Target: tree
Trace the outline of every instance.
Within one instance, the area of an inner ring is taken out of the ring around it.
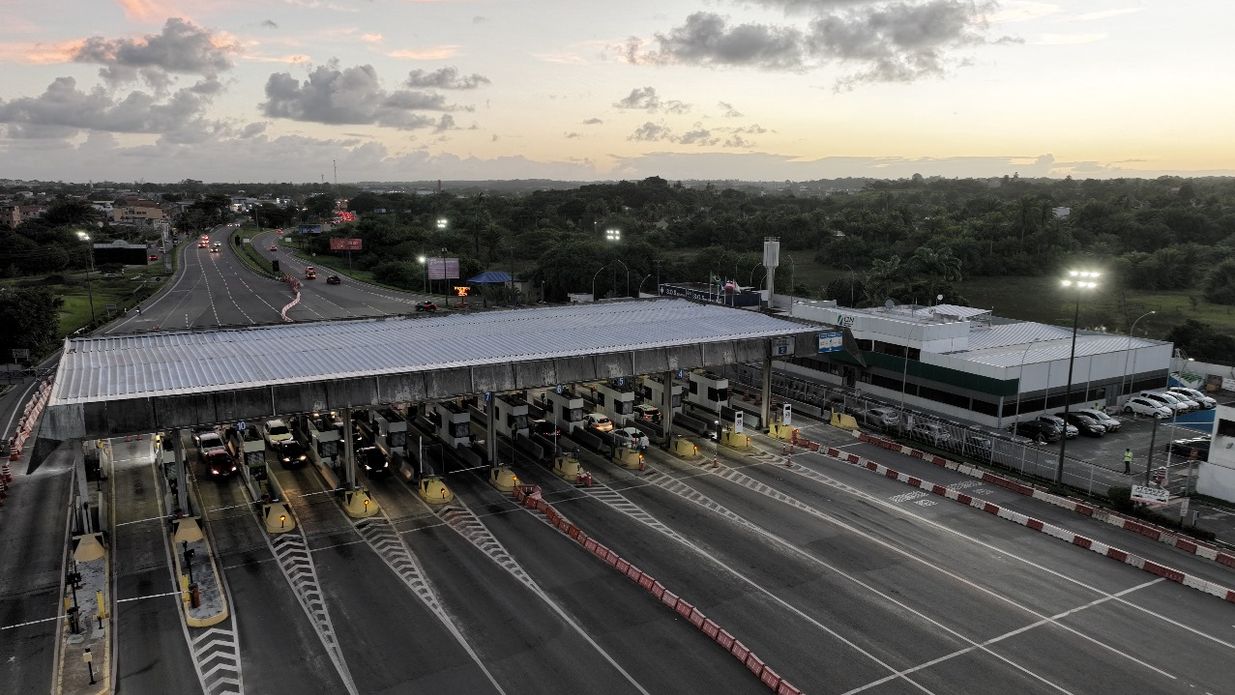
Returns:
[[[305,210],[309,219],[318,221],[322,221],[332,216],[335,208],[335,200],[333,196],[325,194],[319,194],[311,196],[305,200]]]
[[[1206,279],[1204,287],[1204,295],[1207,300],[1216,303],[1231,305],[1235,304],[1235,258],[1228,258],[1212,268]]]
[[[1190,357],[1201,360],[1222,362],[1229,361],[1232,355],[1235,355],[1235,337],[1215,331],[1209,324],[1190,319],[1173,328],[1165,338]]]
[[[54,296],[50,290],[44,287],[0,289],[0,324],[5,326],[6,330],[0,333],[0,359],[9,360],[13,348],[30,350],[33,356],[52,346],[58,337],[59,310],[63,303],[62,298]]]
[[[928,279],[927,288],[929,297],[933,299],[944,285],[949,285],[953,282],[962,281],[961,262],[948,248],[937,246],[932,247],[922,246],[916,250],[910,260],[910,265],[915,271],[914,275],[924,276]]]

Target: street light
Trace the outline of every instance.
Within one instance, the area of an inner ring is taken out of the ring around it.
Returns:
[[[1061,282],[1061,286],[1066,290],[1074,292],[1075,303],[1070,352],[1067,383],[1065,388],[1063,417],[1064,423],[1064,431],[1060,438],[1060,448],[1055,480],[1057,484],[1062,484],[1067,437],[1067,416],[1070,410],[1071,392],[1079,318],[1079,308],[1081,296],[1085,291],[1097,289],[1098,285],[1097,281],[1102,273],[1096,271],[1080,270],[1070,270],[1067,275]]]
[[[753,287],[753,275],[756,269],[760,267],[765,267],[763,263],[756,263],[752,268],[749,275],[748,280],[748,287]]]
[[[850,265],[846,264],[841,264],[849,270],[850,276],[850,288],[851,292],[850,303],[849,307],[855,307],[854,294],[854,279],[855,271]]]
[[[607,228],[605,231],[605,236],[607,241],[613,242],[617,242],[621,240],[621,233],[620,229],[614,228]]]
[[[87,267],[87,283],[89,302],[91,313],[91,322],[93,323],[96,319],[92,288],[92,274],[94,270],[93,248],[90,244],[91,238],[89,234],[81,230],[76,230],[76,234],[79,240],[86,243]]]
[[[1023,352],[1018,373],[1018,379],[1014,426],[1020,421],[1021,394],[1023,391],[1023,370],[1028,351],[1042,339],[1035,339],[1028,344]],[[1001,413],[1001,422],[1002,420],[1002,411]]]
[[[447,229],[448,225],[448,219],[444,217],[440,217],[436,219],[436,228],[439,230],[443,230]]]
[[[1121,380],[1121,395],[1128,395],[1131,390],[1131,383],[1126,390],[1124,381],[1128,378],[1129,370],[1129,361],[1131,354],[1131,346],[1136,324],[1142,319],[1150,315],[1156,314],[1156,311],[1152,310],[1143,314],[1133,321],[1129,329],[1127,341],[1127,348],[1125,354],[1125,368]]]
[[[428,258],[424,255],[417,256],[417,260],[422,266],[422,292],[427,292],[427,264]]]

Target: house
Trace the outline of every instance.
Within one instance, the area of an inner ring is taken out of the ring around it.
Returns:
[[[153,228],[166,221],[166,214],[160,205],[152,201],[141,199],[126,199],[120,204],[113,207],[111,219],[116,224],[140,227]]]

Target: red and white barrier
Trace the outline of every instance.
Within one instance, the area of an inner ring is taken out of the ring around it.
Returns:
[[[281,317],[284,322],[293,322],[293,320],[287,316],[287,312],[300,303],[301,299],[301,294],[300,289],[301,285],[300,280],[289,275],[285,275],[284,278],[294,293],[294,297],[292,301],[281,309]]]
[[[1129,517],[1114,511],[1051,493],[1040,488],[998,475],[974,466],[960,463],[879,437],[864,433],[858,437],[861,441],[922,460],[937,466],[951,470],[1047,503],[1106,523],[1163,543],[1190,554],[1213,561],[1228,567],[1235,568],[1235,555],[1182,533]]]
[[[16,433],[9,441],[9,462],[16,462],[20,460],[24,444],[32,434],[35,426],[45,407],[51,394],[52,378],[47,376],[40,384],[32,398],[28,401],[23,409],[23,414],[18,422]]]
[[[602,561],[637,584],[669,609],[674,611],[739,661],[772,692],[778,695],[801,695],[802,691],[780,676],[748,648],[691,604],[666,588],[663,584],[588,535],[564,517],[541,497],[539,486],[520,486],[514,488],[514,499],[521,505],[541,512],[549,523]]]
[[[828,447],[825,453],[830,458],[862,468],[883,476],[988,513],[1089,550],[1104,556],[1227,601],[1235,603],[1235,589],[1230,588],[1180,571],[1032,517],[1016,512],[948,487],[906,474],[855,454]],[[1023,488],[1028,487],[1014,481],[1006,481]]]

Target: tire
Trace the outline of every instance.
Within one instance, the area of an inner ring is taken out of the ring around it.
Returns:
[[[1126,407],[1122,410],[1124,414],[1130,414],[1135,415],[1135,413],[1131,407]]]

